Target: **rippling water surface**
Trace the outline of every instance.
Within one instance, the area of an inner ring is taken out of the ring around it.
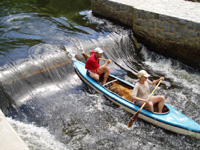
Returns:
[[[127,128],[127,121],[133,116],[112,103],[103,96],[97,93],[81,81],[75,72],[71,60],[72,56],[85,62],[81,54],[82,51],[88,52],[98,46],[102,47],[105,51],[103,57],[112,59],[111,69],[111,73],[132,83],[138,82],[135,74],[138,70],[143,69],[147,70],[151,75],[151,81],[164,75],[165,79],[156,93],[166,95],[166,102],[200,124],[200,93],[200,73],[189,67],[175,60],[151,52],[141,43],[141,50],[136,50],[132,40],[133,34],[130,28],[127,28],[102,18],[97,17],[92,14],[89,0],[78,0],[74,1],[70,0],[35,0],[37,1],[29,0],[23,1],[1,0],[0,5],[1,10],[0,17],[0,78],[1,84],[0,101],[0,107],[7,117],[9,121],[31,150],[45,150],[84,149],[114,149],[118,150],[141,149],[148,149],[152,150],[163,149],[194,149],[196,150],[200,148],[200,141],[194,138],[173,133],[157,127],[139,119],[135,123],[132,128]]]

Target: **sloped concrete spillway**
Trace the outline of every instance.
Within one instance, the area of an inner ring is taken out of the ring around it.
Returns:
[[[200,52],[200,22],[199,18],[200,14],[200,3],[196,2],[192,2],[181,0],[167,0],[163,1],[157,0],[139,0],[103,0],[91,0],[92,8],[93,13],[101,15],[105,17],[113,19],[127,25],[132,26],[134,34],[153,50],[166,56],[169,56],[179,60],[200,70],[200,58],[199,60]]]
[[[17,148],[19,150],[29,150],[29,149],[19,136],[11,126],[8,122],[1,110],[0,111],[0,145],[1,145],[0,149],[3,150],[13,150]]]

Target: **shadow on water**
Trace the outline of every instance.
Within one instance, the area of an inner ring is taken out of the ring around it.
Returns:
[[[36,1],[29,0],[25,1],[10,1],[4,0],[0,2],[1,14],[0,34],[2,34],[0,42],[0,84],[0,107],[8,118],[11,124],[23,139],[30,149],[52,149],[56,150],[73,149],[185,149],[199,149],[200,143],[196,139],[172,133],[147,123],[139,119],[135,123],[131,129],[127,128],[126,124],[132,115],[110,102],[103,96],[98,94],[80,80],[74,71],[73,65],[71,61],[75,56],[79,60],[85,62],[81,54],[82,51],[88,52],[98,46],[102,47],[104,51],[103,57],[112,59],[113,63],[109,65],[111,69],[111,73],[132,83],[138,82],[135,74],[138,70],[143,69],[147,70],[151,75],[150,79],[153,80],[165,75],[165,78],[156,94],[164,94],[168,103],[188,116],[200,124],[199,112],[200,108],[199,94],[200,86],[200,73],[174,60],[170,59],[149,51],[145,46],[140,43],[141,49],[136,50],[132,39],[133,35],[132,30],[110,22],[104,19],[93,16],[90,10],[90,0],[65,1],[61,0],[57,1],[52,0]]]

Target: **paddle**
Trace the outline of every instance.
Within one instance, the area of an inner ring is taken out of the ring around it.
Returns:
[[[90,57],[90,56],[84,53],[81,54],[86,58],[86,59]],[[101,60],[108,61],[108,59],[100,58],[99,59]]]
[[[140,112],[146,104],[146,101],[141,107],[139,110],[139,111],[136,112],[136,113],[127,124],[128,127],[130,128],[133,124],[135,120],[136,120]],[[149,94],[148,101],[150,98],[153,94],[159,85],[162,81],[161,79],[154,89],[150,95]]]

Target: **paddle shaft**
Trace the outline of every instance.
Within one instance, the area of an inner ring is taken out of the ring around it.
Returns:
[[[87,58],[91,57],[90,56],[84,53],[81,53]],[[108,59],[100,58],[99,59],[101,60],[108,61]]]
[[[128,125],[127,123],[128,127],[131,127],[134,122],[137,118],[140,112],[146,104],[146,101],[137,112],[131,119],[128,123]],[[149,100],[159,85],[162,81],[161,79],[158,84],[156,86],[152,92],[148,97],[147,100]]]

